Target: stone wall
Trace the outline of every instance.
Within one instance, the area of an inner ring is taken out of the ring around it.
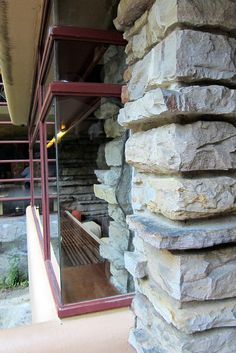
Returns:
[[[236,318],[235,247],[236,235],[235,200],[235,162],[236,138],[234,122],[236,115],[235,93],[236,77],[235,1],[187,0],[159,0],[153,1],[121,0],[115,24],[119,30],[124,30],[128,43],[126,49],[128,67],[124,76],[128,83],[123,90],[123,100],[126,104],[119,114],[119,124],[133,131],[126,144],[126,161],[134,168],[132,182],[132,203],[134,214],[126,218],[134,235],[135,252],[125,252],[125,266],[135,279],[135,298],[133,302],[133,309],[136,316],[135,326],[130,335],[130,342],[139,353],[203,353],[231,353],[236,352]]]
[[[104,123],[104,130],[107,138],[112,139],[105,144],[104,153],[106,165],[106,169],[100,167],[95,171],[99,184],[94,184],[94,191],[97,198],[105,200],[108,204],[108,213],[111,218],[109,229],[109,236],[101,238],[100,252],[102,257],[108,260],[110,264],[111,280],[114,285],[120,292],[125,293],[133,290],[133,283],[132,276],[130,276],[124,265],[124,252],[132,248],[132,235],[128,228],[126,221],[126,215],[131,214],[131,202],[130,198],[131,178],[131,168],[125,162],[125,143],[128,137],[128,131],[119,125],[117,121],[118,114],[121,107],[121,103],[119,99],[107,97],[102,99],[102,103],[99,109],[95,112],[95,116]],[[124,48],[111,46],[104,55],[104,62],[105,82],[110,82],[123,83],[123,74],[125,62]]]

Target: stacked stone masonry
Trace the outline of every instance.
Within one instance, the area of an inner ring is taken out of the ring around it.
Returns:
[[[126,130],[118,123],[117,119],[121,105],[120,100],[115,98],[103,98],[101,106],[95,113],[96,118],[103,123],[106,138],[111,140],[105,144],[104,148],[101,152],[104,157],[104,163],[99,165],[99,169],[95,170],[96,177],[99,184],[94,184],[94,192],[96,197],[101,200],[105,200],[108,205],[108,213],[111,219],[109,227],[109,236],[101,238],[100,252],[101,256],[110,262],[111,282],[121,293],[125,293],[133,288],[133,282],[132,277],[125,268],[124,259],[124,252],[130,249],[130,232],[125,219],[126,214],[129,214],[131,209],[130,200],[131,178],[131,168],[125,163],[124,150],[126,135]],[[105,66],[105,82],[116,82],[121,83],[123,80],[122,74],[125,67],[125,61],[124,48],[111,46],[106,52],[103,59]]]
[[[236,16],[236,2],[229,0],[193,0],[157,0],[153,1],[121,0],[115,25],[117,29],[125,31],[124,35],[128,42],[126,49],[128,67],[123,75],[127,83],[123,90],[124,107],[120,110],[118,121],[124,128],[132,129],[126,145],[126,162],[133,167],[131,191],[133,214],[125,219],[134,233],[134,252],[126,252],[122,263],[134,278],[135,294],[133,309],[136,317],[135,326],[130,335],[130,342],[139,353],[236,353],[236,259],[235,255],[236,227],[235,205],[236,188],[235,170],[236,136],[235,122],[236,114]],[[131,16],[131,8],[136,9]]]

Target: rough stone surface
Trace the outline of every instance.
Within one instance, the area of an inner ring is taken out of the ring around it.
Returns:
[[[123,82],[123,73],[126,67],[125,64],[125,56],[124,47],[122,46],[115,46],[111,45],[105,53],[103,57],[102,62],[104,64],[103,69],[104,74],[103,81],[104,83],[108,83],[113,84],[111,83],[122,84]]]
[[[183,220],[203,218],[230,213],[236,211],[236,203],[235,199],[236,187],[236,179],[232,177],[193,178],[195,179],[172,177],[174,178],[149,176],[139,173],[135,178],[133,182],[132,199],[132,203],[134,210],[143,211],[147,208],[150,212],[159,213],[172,220]]]
[[[115,280],[116,280],[115,285],[122,293],[126,291],[127,291],[128,275],[128,274],[127,270],[123,269],[118,269],[112,264],[111,263],[110,270],[112,275]],[[114,281],[113,282],[114,284]]]
[[[109,204],[108,207],[108,213],[111,218],[115,221],[121,224],[121,225],[125,225],[126,223],[125,216],[121,209],[116,205]]]
[[[127,219],[130,229],[134,231],[136,235],[153,246],[159,249],[182,249],[180,250],[189,249],[198,249],[226,243],[236,242],[236,221],[235,217],[229,217],[222,220],[216,219],[217,220],[206,221],[202,223],[196,222],[190,223],[192,222],[167,222],[161,217],[148,217],[135,215],[127,217]]]
[[[178,330],[173,326],[168,324],[154,311],[152,315],[153,319],[150,325],[146,326],[142,321],[142,317],[138,317],[136,328],[132,330],[129,341],[136,349],[138,353],[150,352],[155,353],[206,353],[204,352],[213,353],[236,353],[236,341],[235,328],[219,328],[189,335]]]
[[[166,291],[172,297],[183,302],[195,301],[214,300],[236,297],[236,248],[235,246],[212,250],[184,252],[174,252],[163,250],[159,250],[151,246],[147,243],[144,243],[144,252],[148,262],[146,271],[162,289]]]
[[[114,21],[115,27],[119,30],[123,30],[126,28],[131,26],[135,21],[137,19],[141,16],[144,11],[145,11],[153,4],[154,0],[121,0],[119,4],[118,9],[117,17]]]
[[[102,243],[100,245],[100,249],[99,247],[100,253],[100,255],[104,258],[112,262],[114,266],[118,269],[124,269],[124,257],[123,253],[112,246],[112,244],[110,244],[110,242],[109,238],[101,238]]]
[[[109,236],[111,244],[117,249],[124,252],[125,251],[128,249],[129,239],[129,234],[130,236],[129,229],[126,228],[121,226],[122,225],[114,221],[112,221],[110,222],[109,231]]]
[[[221,122],[216,122],[200,121],[195,123],[185,125],[173,124],[150,130],[150,131],[133,134],[126,143],[126,161],[140,171],[144,172],[162,174],[168,174],[191,171],[222,170],[235,169],[236,165],[236,129],[232,124]]]
[[[95,196],[106,201],[111,204],[117,204],[117,202],[115,192],[115,187],[107,186],[109,185],[99,184],[95,184],[94,186],[94,190]]]
[[[124,257],[125,263],[125,267],[131,275],[135,278],[144,278],[147,274],[147,258],[139,254],[132,252],[125,252]]]
[[[116,168],[114,167],[108,170],[95,170],[95,173],[99,182],[100,182],[107,185],[112,186],[116,185],[120,176],[121,170],[120,168]]]
[[[181,87],[174,89],[157,88],[146,93],[143,97],[136,100],[136,101],[127,103],[120,111],[118,120],[120,124],[128,128],[136,128],[140,126],[145,129],[158,126],[172,122],[182,122],[191,121],[200,117],[203,115],[207,115],[211,120],[214,119],[214,115],[221,116],[221,118],[226,117],[233,120],[236,114],[236,90],[222,86],[214,85],[210,85],[208,86],[193,86]]]
[[[125,130],[124,129],[119,123],[118,125],[117,118],[113,117],[115,118],[112,118],[105,120],[104,126],[104,130],[107,137],[110,138],[114,138],[121,137],[123,134]]]
[[[236,39],[227,36],[190,30],[178,30],[172,33],[160,43],[155,46],[142,60],[134,64],[132,71],[132,77],[128,85],[130,101],[134,100],[143,96],[145,92],[164,84],[170,84],[175,81],[188,82],[193,82],[206,80],[213,81],[217,81],[222,83],[235,84],[236,80],[235,70],[236,60],[234,55],[236,43]]]
[[[105,154],[106,162],[109,166],[120,166],[122,165],[123,151],[124,147],[124,142],[122,138],[118,138],[120,139],[115,139],[112,141],[106,144],[105,150]]]
[[[31,324],[31,310],[29,292],[28,288],[23,288],[25,289],[21,289],[7,290],[0,293],[0,329],[11,328],[24,325]]]
[[[156,0],[148,13],[144,13],[140,19],[135,22],[134,26],[126,31],[125,38],[129,40],[129,44],[127,49],[128,61],[131,62],[143,57],[148,50],[154,45],[162,40],[166,35],[169,30],[174,28],[178,25],[185,25],[195,27],[207,26],[213,29],[217,26],[217,28],[235,33],[235,29],[236,25],[234,16],[231,14],[236,12],[236,6],[235,2],[230,0],[223,1],[200,0],[196,1],[178,0]]]
[[[178,303],[169,298],[157,287],[150,285],[152,283],[145,283],[143,280],[141,284],[136,289],[137,291],[133,303],[133,309],[136,315],[142,318],[143,323],[148,326],[149,326],[154,318],[155,321],[155,312],[159,314],[167,323],[173,325],[179,330],[188,334],[200,332],[214,328],[231,327],[235,327],[236,323],[235,315],[236,305],[236,299],[228,300],[224,300],[216,302],[210,302],[192,303],[182,308],[178,308]],[[139,293],[145,293],[144,295]]]
[[[121,106],[120,100],[119,100],[115,98],[101,98],[101,104],[99,108],[99,109],[96,110],[94,114],[95,115],[97,119],[101,119],[104,120],[112,118],[116,118],[119,112],[119,110]]]

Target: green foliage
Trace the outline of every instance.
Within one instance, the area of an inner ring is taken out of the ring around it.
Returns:
[[[5,289],[14,288],[20,286],[20,287],[24,287],[28,286],[28,280],[27,276],[24,272],[20,270],[19,265],[19,258],[15,256],[10,261],[10,268],[6,277],[2,278],[0,278],[0,289]]]

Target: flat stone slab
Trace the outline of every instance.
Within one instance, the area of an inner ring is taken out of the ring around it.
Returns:
[[[150,281],[140,281],[139,286],[135,280],[136,293],[133,304],[133,308],[136,315],[145,319],[145,324],[150,324],[149,320],[152,320],[152,316],[150,313],[153,309],[169,324],[173,325],[179,330],[188,334],[199,332],[215,328],[232,327],[236,328],[236,320],[235,316],[236,306],[236,298],[228,300],[215,301],[195,303],[195,302],[179,307],[178,302],[177,302],[166,295],[158,286],[152,285]]]
[[[181,302],[203,301],[216,300],[236,297],[236,246],[228,246],[213,250],[209,249],[190,251],[176,251],[158,250],[146,242],[143,243],[144,257],[148,260],[146,270],[147,276],[150,276],[157,285],[161,287],[168,295]]]
[[[145,93],[145,95],[135,101],[126,103],[124,107],[120,111],[118,119],[120,124],[127,128],[137,128],[141,126],[146,129],[151,127],[155,127],[173,122],[183,122],[195,120],[203,115],[207,116],[212,120],[216,114],[216,116],[221,116],[221,120],[227,117],[227,119],[235,120],[236,112],[236,90],[221,86],[215,85],[203,86],[198,86],[178,87],[174,89],[157,88]]]
[[[157,174],[176,174],[181,172],[235,169],[236,165],[236,128],[231,124],[218,121],[212,122],[204,121],[200,121],[195,123],[183,125],[177,124],[171,124],[144,132],[135,133],[129,139],[126,144],[126,161],[138,170],[142,172]]]
[[[235,198],[236,190],[236,179],[233,177],[225,177],[221,176],[208,178],[204,177],[200,178],[163,177],[159,177],[140,173],[133,178],[132,197],[132,206],[135,211],[145,211],[146,209],[155,214],[161,214],[172,220],[183,220],[207,218],[218,215],[230,214],[236,211],[236,202]]]
[[[115,188],[116,187],[103,184],[95,184],[94,186],[94,190],[95,196],[106,201],[111,204],[117,204],[117,202],[115,192]]]
[[[194,1],[178,0],[156,0],[150,10],[146,12],[136,21],[132,27],[125,32],[125,37],[129,42],[126,50],[128,57],[128,62],[132,62],[143,57],[151,47],[162,40],[167,35],[169,31],[178,26],[184,25],[195,28],[206,26],[210,27],[214,30],[215,27],[224,31],[235,33],[236,23],[235,16],[231,15],[236,12],[236,2],[229,0],[224,0],[224,7],[220,1],[202,0],[198,0],[197,5]]]
[[[138,317],[136,327],[133,331],[129,340],[133,346],[139,349],[142,347],[143,351],[151,352],[188,353],[201,353],[205,352],[214,353],[236,353],[236,334],[235,336],[236,327],[218,328],[211,329],[201,332],[197,332],[193,334],[188,334],[179,330],[175,327],[167,323],[156,311],[152,305],[150,306],[146,303],[140,306],[140,311],[137,311]],[[146,312],[146,311],[148,311],[148,316]],[[138,352],[142,352],[140,349]]]
[[[149,91],[162,85],[169,85],[175,82],[181,82],[188,83],[209,80],[209,82],[218,82],[222,84],[226,83],[231,85],[236,83],[236,76],[235,72],[236,60],[235,55],[236,39],[223,35],[214,34],[186,29],[182,30],[178,29],[173,32],[161,42],[152,48],[150,52],[140,61],[134,64],[132,68],[132,75],[128,84],[129,100],[133,101],[143,96],[145,92]]]
[[[197,249],[210,247],[221,244],[227,243],[236,242],[236,217],[228,217],[220,220],[218,219],[210,220],[203,222],[167,222],[161,217],[150,217],[138,215],[133,215],[126,218],[131,230],[133,230],[137,236],[158,249],[180,250],[189,249]]]

